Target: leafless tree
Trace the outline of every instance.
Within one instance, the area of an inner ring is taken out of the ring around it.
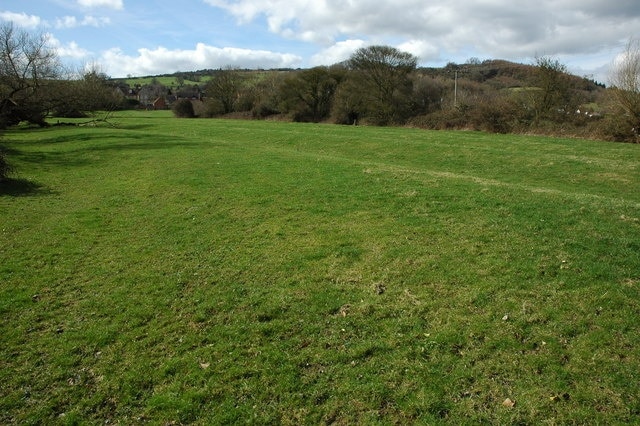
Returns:
[[[48,38],[45,34],[33,35],[23,30],[17,29],[12,23],[0,24],[0,98],[3,107],[0,113],[0,127],[15,123],[16,121],[27,120],[45,126],[44,118],[50,106],[42,96],[46,85],[56,80],[60,75],[62,69],[55,52],[48,44]]]
[[[370,110],[364,113],[379,124],[389,124],[403,121],[406,110],[410,102],[410,96],[412,89],[409,75],[416,69],[418,58],[410,54],[389,46],[370,46],[356,50],[347,63],[348,67],[355,72],[357,85],[360,91],[360,96],[364,98]]]
[[[621,117],[621,125],[628,128],[620,129],[625,133],[629,132],[631,140],[635,142],[640,142],[640,39],[630,39],[624,51],[619,57],[614,66],[610,78],[611,84],[613,89],[612,93],[615,101],[620,110]]]
[[[238,98],[243,82],[243,77],[240,71],[230,67],[218,70],[207,83],[205,88],[206,96],[220,105],[220,113],[226,114],[234,111],[234,105]]]
[[[570,105],[570,85],[567,67],[556,59],[544,56],[536,58],[535,84],[538,90],[531,91],[533,109],[535,116],[535,121],[539,121],[543,118],[554,119],[561,121],[560,117],[565,116],[572,108]]]
[[[281,88],[281,92],[282,100],[281,104],[284,111],[289,112],[295,121],[307,121],[318,122],[329,116],[333,99],[336,89],[340,82],[341,74],[337,68],[321,67],[320,66],[298,72],[287,78]]]

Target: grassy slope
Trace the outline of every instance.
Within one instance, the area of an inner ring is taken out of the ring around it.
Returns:
[[[177,80],[174,76],[168,77],[159,77],[135,77],[123,79],[114,79],[117,80],[122,80],[127,83],[131,87],[138,85],[142,85],[140,86],[151,84],[154,80],[163,85],[167,87],[174,87],[178,86]],[[204,78],[199,82],[188,80],[184,80],[182,84],[189,86],[198,85],[202,85],[206,83],[207,79],[208,78]]]
[[[221,120],[176,120],[161,112],[119,117],[119,128],[63,128],[10,132],[4,137],[22,177],[39,185],[6,188],[0,199],[0,423],[97,421],[210,422],[352,423],[375,422],[610,423],[639,421],[640,315],[640,153],[637,146],[542,138],[396,129]],[[506,397],[516,402],[512,408],[502,405]]]

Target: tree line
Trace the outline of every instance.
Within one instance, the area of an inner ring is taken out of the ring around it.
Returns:
[[[24,121],[46,127],[48,117],[81,117],[92,111],[121,109],[139,106],[142,92],[148,99],[167,98],[177,117],[212,117],[228,115],[256,118],[275,116],[298,122],[329,122],[338,124],[407,125],[432,129],[471,129],[495,132],[530,132],[581,136],[640,143],[640,41],[630,40],[611,76],[612,87],[608,88],[591,80],[570,75],[565,66],[553,58],[540,57],[531,65],[472,59],[465,64],[450,64],[442,68],[417,68],[418,57],[389,46],[371,46],[359,49],[346,62],[300,70],[251,71],[226,68],[209,72],[205,82],[202,72],[176,74],[176,87],[167,87],[157,82],[134,88],[118,80],[110,79],[95,66],[73,72],[63,68],[44,35],[31,34],[10,24],[0,25],[0,130]],[[0,179],[7,175],[9,168],[4,155],[0,149]],[[185,77],[198,77],[199,83],[192,85],[185,85]]]
[[[450,64],[442,68],[417,68],[417,57],[388,46],[372,46],[359,49],[344,63],[301,70],[261,72],[231,69],[223,69],[212,72],[202,90],[203,97],[198,99],[180,99],[172,106],[177,117],[212,117],[228,115],[239,117],[263,118],[273,116],[301,122],[327,122],[339,124],[406,125],[431,129],[469,129],[503,133],[520,132],[587,137],[628,142],[640,142],[640,50],[637,42],[631,41],[624,52],[625,61],[618,64],[612,75],[613,86],[609,88],[590,79],[571,75],[564,64],[551,57],[538,57],[531,66],[496,60],[482,61],[471,59],[465,64]]]

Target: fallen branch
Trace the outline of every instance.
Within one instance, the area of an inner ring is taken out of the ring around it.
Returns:
[[[108,110],[103,118],[98,118],[91,120],[87,122],[78,123],[77,125],[80,126],[97,126],[99,122],[100,123],[105,123],[111,127],[115,128],[116,126],[117,125],[109,121],[109,116],[112,114],[113,110],[109,110],[109,112]]]

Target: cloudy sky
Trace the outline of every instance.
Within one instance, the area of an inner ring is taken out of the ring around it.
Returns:
[[[640,0],[152,0],[3,0],[0,6],[0,21],[9,21],[30,31],[46,33],[65,62],[79,65],[96,63],[111,77],[140,76],[228,66],[247,68],[305,68],[317,65],[328,65],[347,59],[357,48],[374,44],[390,45],[417,55],[423,66],[442,66],[449,62],[463,63],[470,59],[504,59],[530,64],[536,56],[553,56],[578,75],[586,75],[606,83],[608,68],[630,38],[640,36]]]

